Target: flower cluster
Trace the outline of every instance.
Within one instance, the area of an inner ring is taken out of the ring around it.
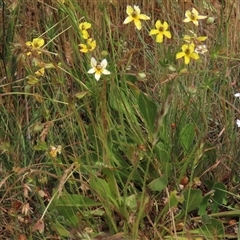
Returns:
[[[193,31],[190,31],[191,35],[186,35],[183,37],[184,43],[181,48],[182,51],[177,53],[176,55],[176,59],[183,58],[184,58],[184,62],[186,65],[189,64],[191,59],[196,60],[200,58],[199,54],[204,54],[208,51],[206,45],[205,45],[201,43],[207,39],[207,37],[206,36],[202,36],[198,37]],[[204,19],[208,17],[206,16],[199,15],[198,11],[194,8],[192,8],[192,11],[187,10],[185,14],[186,18],[182,21],[186,23],[191,22],[196,26],[198,26],[199,25],[198,20]]]
[[[86,40],[85,44],[79,44],[80,50],[80,52],[86,53],[88,52],[92,52],[96,47],[96,41],[89,37],[91,36],[89,35],[88,31],[91,27],[91,23],[87,22],[82,22],[84,23],[80,23],[79,26],[80,33],[83,39]]]
[[[184,58],[185,64],[189,64],[191,59],[196,60],[200,58],[199,54],[203,54],[207,52],[206,45],[200,43],[208,38],[204,36],[198,37],[195,33],[191,31],[191,35],[185,35],[183,39],[185,42],[180,49],[183,51],[176,53],[176,59]],[[129,16],[124,20],[123,24],[127,24],[133,21],[137,29],[141,30],[142,27],[141,20],[151,20],[147,15],[141,13],[140,8],[134,5],[134,7],[128,6],[126,11]],[[156,35],[156,42],[162,44],[164,37],[171,38],[172,36],[171,32],[168,30],[169,26],[165,20],[163,23],[159,20],[155,21],[155,28],[150,30],[149,35]],[[197,26],[199,25],[198,20],[204,19],[208,16],[199,15],[198,11],[194,7],[191,11],[187,10],[185,14],[186,18],[182,22],[193,22],[194,25]]]
[[[28,41],[25,43],[27,47],[26,57],[27,56],[33,56],[32,58],[32,62],[33,66],[36,70],[33,75],[29,75],[27,78],[28,78],[28,82],[30,85],[38,83],[38,77],[44,76],[45,70],[45,64],[36,57],[35,58],[36,54],[39,55],[42,53],[42,47],[44,46],[45,42],[43,38],[35,38],[31,41]]]
[[[28,56],[35,52],[38,54],[41,54],[41,48],[44,44],[45,42],[43,38],[35,38],[31,41],[27,41],[26,44],[26,46],[30,47],[30,51],[29,51],[25,54]]]
[[[207,46],[201,42],[206,41],[207,37],[205,36],[197,36],[194,32],[190,31],[191,34],[183,36],[184,43],[181,47],[181,51],[176,54],[176,59],[184,58],[184,63],[189,65],[191,59],[196,60],[200,58],[199,54],[203,54],[207,52]],[[97,46],[96,41],[90,36],[89,32],[92,26],[90,22],[83,22],[79,24],[79,30],[81,37],[84,42],[79,44],[79,51],[83,53],[90,53],[94,51]],[[134,5],[133,7],[128,5],[126,10],[127,16],[123,23],[123,24],[127,24],[133,22],[137,30],[142,30],[142,21],[146,20],[150,20],[150,17],[145,14],[141,13],[139,6]],[[156,36],[156,43],[162,43],[164,40],[164,38],[172,39],[172,35],[169,29],[169,25],[166,21],[156,20],[153,28],[149,32],[149,36]],[[111,74],[106,68],[108,63],[106,59],[104,59],[99,62],[92,56],[90,61],[91,67],[88,71],[89,74],[94,74],[96,80],[98,81],[102,74],[107,75]],[[187,23],[192,22],[195,26],[199,26],[199,20],[207,18],[206,16],[200,15],[196,9],[192,7],[192,10],[187,10],[185,14],[185,18],[182,22]],[[36,38],[31,41],[26,42],[26,45],[31,49],[25,54],[29,56],[34,52],[41,55],[41,48],[44,44],[44,39],[40,38]],[[36,77],[40,77],[44,75],[46,69],[40,64],[36,65],[40,67],[34,73]]]
[[[83,39],[86,41],[85,44],[79,44],[80,50],[80,52],[85,53],[92,52],[96,47],[96,41],[91,38],[88,31],[91,27],[91,23],[87,22],[82,22],[84,23],[80,23],[79,26],[80,33]],[[106,71],[107,64],[107,60],[105,59],[103,59],[99,64],[97,61],[94,57],[91,57],[91,67],[92,67],[88,72],[88,73],[93,74],[95,74],[95,79],[98,81],[100,78],[102,74],[107,75],[111,74],[110,73],[107,69]]]

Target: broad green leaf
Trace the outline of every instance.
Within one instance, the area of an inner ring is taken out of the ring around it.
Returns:
[[[178,196],[178,192],[174,190],[174,191],[171,192],[169,198],[169,204],[170,206],[168,207],[175,207],[179,204],[177,203],[183,203],[184,199],[184,197],[182,196]]]
[[[102,205],[100,203],[95,201],[95,200],[89,198],[78,194],[71,194],[63,193],[59,198],[54,200],[54,207],[82,207],[80,208],[87,207],[94,207]]]
[[[91,190],[92,188],[96,194],[97,192],[97,194],[101,201],[111,202],[116,208],[118,206],[116,196],[115,198],[114,194],[111,190],[108,183],[103,179],[95,177],[91,179],[89,183],[90,183]]]
[[[166,149],[166,148],[162,142],[157,143],[154,147],[154,152],[155,152],[157,156],[161,163],[162,162],[168,162],[170,158],[170,154],[169,153]]]
[[[52,227],[56,230],[59,235],[63,237],[70,237],[70,234],[68,230],[61,224],[56,220],[55,223],[52,223]]]
[[[163,190],[164,190],[168,183],[168,180],[166,176],[164,174],[162,177],[155,179],[148,184],[148,186],[152,191],[156,191],[161,192]]]
[[[137,203],[136,196],[134,193],[133,195],[127,196],[125,199],[125,204],[132,210],[130,211],[136,212],[137,208]]]
[[[200,206],[201,203],[203,198],[201,190],[197,189],[188,189],[183,193],[185,201],[183,203],[183,208],[187,213],[192,211],[196,209]]]
[[[139,99],[138,103],[140,112],[144,120],[148,130],[149,131],[152,133],[154,133],[155,126],[155,121],[157,114],[157,108],[156,104],[152,101],[146,96],[142,93],[139,95]]]
[[[76,214],[79,208],[83,209],[84,208],[101,206],[102,204],[84,196],[76,194],[71,194],[63,193],[59,198],[55,198],[52,205],[51,204],[50,209],[56,209],[60,215],[64,216],[67,219],[76,227],[79,223],[79,218]]]
[[[212,197],[213,203],[212,202],[211,207],[212,213],[215,213],[219,211],[219,206],[221,206],[222,205],[227,194],[226,192],[226,188],[224,184],[220,182],[219,182],[215,184],[214,185],[213,187],[214,193]]]
[[[201,215],[203,215],[207,213],[207,208],[209,204],[209,200],[211,196],[210,194],[205,196],[204,196],[200,205],[199,206],[198,214]]]
[[[208,237],[212,239],[223,239],[224,235],[224,227],[221,221],[220,221],[216,219],[211,219],[208,223],[204,225],[200,228],[200,233],[201,231],[203,235],[204,234],[205,237]]]
[[[190,150],[193,145],[194,135],[195,137],[194,125],[190,123],[190,124],[185,125],[181,131],[180,134],[180,140],[186,153]]]

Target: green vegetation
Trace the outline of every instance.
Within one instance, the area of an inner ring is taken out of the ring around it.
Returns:
[[[194,240],[213,239],[240,239],[239,220],[240,215],[239,202],[240,175],[239,158],[239,129],[240,105],[238,80],[240,72],[239,60],[240,26],[238,17],[240,4],[235,1],[148,1],[107,0],[91,1],[82,0],[8,1],[0,3],[1,19],[0,38],[0,122],[0,233],[3,239],[113,239],[159,239]]]

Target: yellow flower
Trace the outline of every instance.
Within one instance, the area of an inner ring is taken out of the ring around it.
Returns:
[[[45,71],[44,67],[40,68],[39,70],[35,71],[35,74],[37,77],[44,76]]]
[[[192,11],[188,10],[185,12],[185,16],[186,18],[182,21],[185,22],[193,22],[197,27],[198,25],[198,21],[199,19],[203,19],[207,18],[207,16],[199,15],[198,11],[194,8],[192,8]]]
[[[93,42],[92,38],[91,38],[87,39],[87,40],[86,44],[79,44],[79,47],[81,47],[80,52],[86,53],[89,52],[93,51],[96,47],[96,43],[95,39]]]
[[[134,4],[134,8],[130,7],[132,6],[127,6],[127,10],[126,11],[128,15],[128,17],[124,20],[123,24],[127,24],[131,22],[132,21],[134,21],[134,23],[137,29],[140,30],[141,30],[142,26],[141,25],[141,21],[139,20],[150,20],[150,16],[149,18],[147,15],[139,13],[141,12],[139,7],[135,5]]]
[[[157,20],[155,24],[156,29],[152,29],[149,34],[149,35],[153,35],[157,34],[156,38],[156,42],[160,42],[159,43],[163,42],[163,36],[166,36],[167,38],[171,38],[171,33],[172,32],[168,31],[167,30],[169,26],[168,23],[164,21],[163,25],[160,20]]]
[[[95,73],[95,79],[98,81],[100,78],[102,74],[107,75],[111,74],[109,73],[111,72],[106,69],[107,65],[108,64],[106,59],[104,59],[100,62],[102,63],[98,63],[94,57],[92,57],[91,60],[91,64],[92,68],[88,71],[88,73],[93,74]]]
[[[59,145],[56,147],[51,145],[49,149],[49,153],[52,158],[56,158],[58,152],[58,154],[61,154],[62,148],[62,147],[63,146]]]
[[[92,28],[91,27],[91,23],[88,22],[84,22],[79,24],[79,28],[81,32],[83,39],[88,39],[89,38],[89,34],[87,30],[88,29]]]
[[[185,44],[183,45],[182,46],[182,52],[178,52],[176,55],[176,59],[178,59],[184,57],[184,61],[186,65],[190,63],[190,59],[192,58],[192,59],[196,60],[200,58],[198,54],[195,51],[194,53],[195,48],[194,44]]]
[[[183,38],[186,43],[191,44],[193,43],[195,45],[201,44],[201,42],[206,40],[207,38],[207,36],[203,36],[197,37],[197,36],[194,32],[190,31],[192,35],[191,36],[189,35],[185,35]]]
[[[42,38],[34,38],[32,42],[30,41],[26,42],[26,45],[32,48],[32,50],[36,50],[40,48],[44,45],[44,39]],[[32,52],[27,52],[26,55],[28,55],[28,56],[32,54]],[[38,54],[41,54],[41,51],[37,51]]]

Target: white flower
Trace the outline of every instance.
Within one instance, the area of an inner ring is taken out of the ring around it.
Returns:
[[[101,74],[107,75],[111,74],[110,71],[109,71],[106,69],[107,65],[108,64],[106,59],[104,59],[100,62],[102,63],[98,63],[94,57],[92,57],[91,60],[91,64],[92,68],[88,71],[88,73],[93,74],[95,73],[95,78],[98,82],[99,78],[100,80]]]
[[[236,121],[237,126],[240,127],[240,120],[238,118]]]
[[[240,93],[236,93],[235,95],[234,93],[234,96],[240,98]]]

